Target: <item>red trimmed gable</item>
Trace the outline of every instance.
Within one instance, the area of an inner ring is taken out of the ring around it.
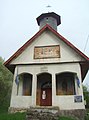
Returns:
[[[20,48],[3,64],[6,66],[9,64],[10,64],[10,62],[19,56],[31,43],[41,34],[47,29],[48,29],[58,37],[69,46],[73,49],[81,56],[87,61],[89,62],[89,58],[84,54],[77,48],[66,39],[56,31],[51,27],[47,24],[45,25],[47,26],[45,26],[40,30],[30,39]]]
[[[82,82],[85,77],[88,71],[89,67],[89,58],[84,54],[77,48],[66,39],[51,27],[47,24],[40,30],[30,39],[20,48],[7,60],[4,64],[10,71],[14,73],[14,71],[15,65],[10,65],[10,62],[19,56],[32,42],[38,37],[46,30],[48,29],[49,30],[64,42],[75,51],[77,52],[75,53],[77,53],[86,60],[84,61],[79,61],[81,68],[82,78]]]
[[[30,39],[20,48],[7,60],[4,64],[5,66],[11,62],[11,61],[19,56],[31,43],[41,34],[42,34],[42,33],[46,28],[46,26],[40,30]]]

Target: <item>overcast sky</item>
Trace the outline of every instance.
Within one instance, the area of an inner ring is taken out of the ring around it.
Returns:
[[[58,30],[58,32],[71,42],[74,45],[89,57],[89,42],[88,38],[89,32],[89,0],[0,0],[0,56],[6,60],[14,53],[29,39],[37,32],[38,32],[39,28],[37,24],[36,19],[40,14],[48,12],[55,12],[61,16],[61,25],[59,25]],[[86,76],[84,84],[89,84],[89,72],[87,76]],[[49,8],[45,7],[48,5],[52,6]],[[85,45],[86,47],[86,48],[84,52]],[[87,44],[86,46],[86,42],[87,40]]]

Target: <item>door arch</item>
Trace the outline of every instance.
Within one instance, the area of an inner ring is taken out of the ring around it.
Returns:
[[[52,75],[48,73],[42,73],[38,75],[37,76],[37,91],[36,100],[36,104],[40,106],[52,106]]]

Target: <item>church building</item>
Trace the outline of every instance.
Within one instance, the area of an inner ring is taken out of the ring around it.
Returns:
[[[57,14],[53,12],[50,12],[42,14],[36,19],[39,26],[39,31],[20,48],[3,64],[14,74],[13,82],[11,98],[10,107],[9,109],[13,111],[14,110],[26,109],[30,107],[55,107],[55,106],[59,107],[59,110],[83,110],[85,109],[83,93],[82,84],[87,73],[89,68],[89,58],[71,43],[65,38],[57,32],[57,26],[61,24],[61,17]]]

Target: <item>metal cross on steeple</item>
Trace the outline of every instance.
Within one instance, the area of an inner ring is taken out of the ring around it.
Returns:
[[[52,7],[53,6],[48,5],[46,6],[48,9]],[[48,12],[49,12],[49,11],[48,10]]]

